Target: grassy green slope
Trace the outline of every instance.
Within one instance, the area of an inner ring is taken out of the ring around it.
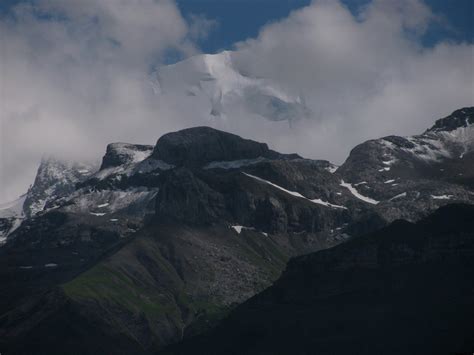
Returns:
[[[267,287],[278,278],[294,248],[289,245],[287,237],[267,236],[255,231],[245,229],[239,234],[227,227],[217,227],[202,229],[194,229],[183,227],[153,227],[144,231],[138,237],[115,254],[62,286],[66,296],[79,305],[106,327],[111,327],[133,339],[146,349],[156,349],[181,339],[185,336],[206,330],[236,305]]]

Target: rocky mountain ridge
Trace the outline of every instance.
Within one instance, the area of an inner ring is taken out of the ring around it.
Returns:
[[[271,285],[279,276],[289,258],[332,247],[377,230],[399,218],[416,221],[443,205],[456,202],[473,203],[472,146],[470,137],[472,108],[465,108],[442,120],[421,136],[403,138],[394,136],[366,142],[354,149],[345,163],[337,169],[328,161],[305,159],[295,154],[283,154],[270,150],[267,145],[207,127],[196,127],[164,135],[152,146],[118,143],[109,144],[99,170],[82,173],[77,169],[65,178],[55,179],[57,168],[43,166],[32,188],[31,206],[41,206],[10,234],[0,252],[0,282],[5,286],[0,293],[0,345],[17,353],[30,351],[22,345],[26,339],[35,339],[37,353],[52,353],[42,329],[55,329],[62,323],[66,330],[62,342],[82,353],[95,351],[92,333],[102,334],[102,342],[113,352],[120,353],[122,345],[128,351],[151,352],[209,329],[234,307]],[[78,327],[66,326],[62,313],[79,321]]]

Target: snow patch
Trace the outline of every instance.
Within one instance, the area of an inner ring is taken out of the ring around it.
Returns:
[[[246,227],[238,225],[235,225],[230,227],[233,228],[239,235],[244,227],[245,229]]]
[[[328,207],[344,209],[348,209],[346,207],[332,204],[328,202],[324,201],[320,199],[309,199],[297,192],[288,190],[280,186],[256,176],[243,172],[243,174],[247,176],[270,185],[295,197],[301,198],[314,203]]]
[[[117,179],[121,179],[123,175],[128,176],[132,176],[136,174],[142,174],[151,172],[155,170],[168,170],[173,168],[174,166],[163,161],[151,158],[145,158],[140,161],[141,157],[134,156],[130,162],[124,164],[119,166],[106,168],[96,173],[93,177],[99,180],[103,180],[112,176],[116,176]]]
[[[383,164],[386,165],[390,166],[391,165],[397,161],[396,159],[392,159],[388,161],[382,161]]]
[[[431,195],[432,199],[441,200],[448,200],[452,199],[453,195]]]
[[[352,186],[353,185],[349,183],[345,183],[344,180],[341,180],[340,186],[347,188],[355,197],[367,203],[373,204],[375,205],[379,203],[379,201],[377,201],[369,197],[363,195],[358,192],[356,188]]]
[[[103,216],[107,214],[105,213],[100,213],[90,212],[91,215],[98,216]]]
[[[407,193],[405,192],[402,193],[397,195],[389,199],[389,201],[392,201],[397,199],[406,197],[407,195]]]
[[[146,207],[155,196],[157,192],[157,189],[138,188],[131,188],[126,190],[112,190],[90,191],[82,189],[76,191],[67,201],[68,203],[64,203],[63,209],[68,212],[77,213],[88,213],[100,216],[104,215],[106,213],[99,213],[102,211],[97,211],[98,206],[103,206],[100,208],[104,208],[102,201],[107,201],[107,212],[111,213],[115,213],[125,209],[134,208],[134,210],[145,212]]]
[[[48,263],[44,265],[44,267],[49,268],[55,268],[59,265],[55,263]]]
[[[339,166],[333,164],[329,164],[331,165],[325,169],[330,172],[332,174],[336,172],[338,170]]]
[[[343,209],[347,209],[346,207],[329,203],[329,202],[324,201],[320,199],[312,199],[311,202],[322,205],[328,207]]]

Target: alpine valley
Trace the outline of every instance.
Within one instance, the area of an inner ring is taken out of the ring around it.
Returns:
[[[100,167],[43,158],[34,183],[25,195],[0,207],[0,353],[7,354],[423,354],[472,352],[474,348],[474,206],[474,107],[467,107],[437,121],[421,135],[407,137],[391,136],[370,140],[355,147],[341,167],[324,160],[308,160],[296,154],[284,154],[271,150],[267,145],[208,127],[196,127],[162,135],[154,146],[123,143],[108,144]],[[272,105],[252,105],[254,112],[281,120],[305,114],[305,104],[297,97],[288,98],[266,84],[265,89],[236,74],[227,80],[241,80],[249,97],[261,97],[274,102],[278,95],[279,111],[269,110]],[[191,85],[190,96],[199,98],[204,92],[211,98],[213,114],[217,115],[239,98],[230,92],[215,93],[210,86]],[[157,72],[157,91],[174,89],[165,85],[177,71]]]

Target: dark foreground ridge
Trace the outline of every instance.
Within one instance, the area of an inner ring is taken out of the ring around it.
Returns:
[[[162,353],[170,355],[201,354],[440,354],[471,353],[474,348],[474,329],[471,325],[474,313],[474,205],[450,205],[440,209],[425,219],[415,224],[404,221],[397,221],[376,233],[355,239],[333,248],[293,259],[282,276],[273,286],[241,305],[209,335],[193,338]]]

